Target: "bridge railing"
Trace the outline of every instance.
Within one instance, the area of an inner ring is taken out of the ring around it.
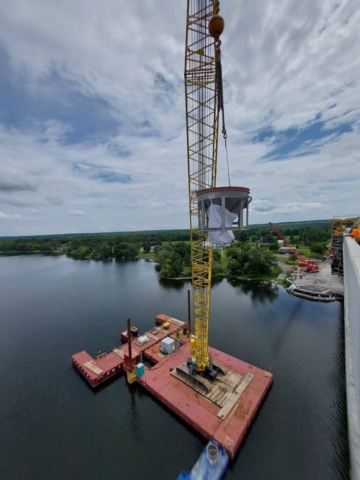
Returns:
[[[346,368],[347,401],[348,421],[349,441],[351,465],[351,479],[360,479],[360,299],[360,247],[352,237],[345,237],[343,248],[344,276],[344,297],[345,315],[344,319],[345,327],[345,346]]]

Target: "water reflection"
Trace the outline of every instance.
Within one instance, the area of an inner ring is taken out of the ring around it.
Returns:
[[[222,284],[223,278],[221,277],[212,277],[212,286],[216,286],[220,284],[221,282]]]
[[[265,304],[268,300],[271,304],[276,300],[279,294],[279,286],[274,283],[266,281],[253,281],[255,280],[248,281],[233,279],[227,279],[228,284],[237,289],[243,294],[249,295],[255,306],[256,305]]]
[[[191,283],[192,283],[190,279],[182,280],[163,279],[159,278],[159,284],[166,289],[181,290],[186,286],[186,288],[191,288]],[[223,279],[224,278],[218,277],[212,277],[212,287],[216,286],[222,283]]]
[[[72,365],[73,370],[76,371],[78,377],[86,386],[89,392],[94,396],[98,395],[101,396],[101,395],[105,390],[110,388],[113,383],[116,382],[119,377],[123,376],[122,372],[120,372],[105,382],[99,385],[95,388],[91,386],[89,382],[83,377],[74,365]]]
[[[339,310],[338,325],[339,327],[336,331],[336,345],[334,355],[334,362],[337,368],[334,371],[330,379],[332,388],[336,390],[336,394],[337,400],[334,404],[335,411],[333,415],[334,420],[330,427],[330,436],[336,455],[333,461],[334,469],[341,474],[344,470],[344,459],[348,454],[348,426],[345,420],[347,416],[346,395],[346,376],[344,375],[345,369],[345,341],[344,324],[343,320],[344,316],[344,305],[341,301],[341,307]],[[331,429],[333,425],[334,430]]]
[[[304,303],[302,299],[299,299],[297,303],[295,304],[293,309],[290,312],[283,324],[281,329],[274,342],[271,349],[275,357],[280,353],[287,339],[287,336],[292,326],[292,324],[299,316],[301,310]]]
[[[159,284],[164,288],[168,290],[176,290],[180,291],[184,289],[185,287],[189,288],[189,284],[191,284],[190,280],[180,280],[160,279],[159,277]]]
[[[137,259],[121,258],[115,258],[115,263],[120,265],[121,264],[133,263],[137,263],[138,260]],[[112,259],[111,260],[112,262]]]
[[[137,402],[137,398],[135,398],[139,396],[139,390],[136,385],[137,384],[131,385],[127,384],[130,397],[130,410],[129,415],[131,422],[131,426],[132,434],[136,441],[144,441],[144,434],[142,425],[140,412],[138,408]]]

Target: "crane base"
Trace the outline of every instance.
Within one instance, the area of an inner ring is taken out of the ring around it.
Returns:
[[[187,363],[183,363],[176,368],[176,374],[179,376],[179,380],[183,378],[187,380],[188,384],[192,384],[197,387],[197,391],[203,391],[207,393],[211,392],[212,386],[211,382],[206,379],[200,375],[195,373],[196,374],[190,374],[189,369]]]
[[[263,401],[273,382],[273,373],[267,372],[218,350],[210,347],[209,352],[212,356],[213,364],[217,371],[217,379],[212,382],[206,377],[189,375],[187,364],[187,360],[190,356],[190,343],[188,337],[183,337],[184,344],[178,350],[159,359],[157,345],[152,346],[144,352],[144,358],[156,360],[156,365],[150,368],[145,367],[144,375],[137,378],[137,382],[141,385],[154,397],[207,440],[215,439],[226,451],[230,458],[234,458],[263,402]]]

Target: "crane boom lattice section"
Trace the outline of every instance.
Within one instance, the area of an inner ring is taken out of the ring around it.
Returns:
[[[284,245],[288,247],[292,247],[293,246],[285,237],[279,228],[275,226],[272,222],[269,222],[269,224],[274,231],[284,243]],[[295,250],[294,254],[300,262],[305,262],[306,260],[305,256]]]
[[[215,2],[208,0],[188,0],[187,9],[187,22],[185,64],[185,83],[188,167],[189,206],[190,212],[190,234],[192,258],[192,281],[193,289],[194,339],[192,351],[192,356],[196,358],[197,370],[203,371],[209,366],[208,339],[210,308],[211,280],[212,264],[212,245],[206,246],[207,233],[199,230],[198,206],[197,191],[216,186],[216,177],[219,111],[217,100],[216,64],[214,48],[214,39],[208,34],[208,25],[215,12]]]

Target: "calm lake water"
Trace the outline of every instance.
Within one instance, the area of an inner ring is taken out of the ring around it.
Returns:
[[[191,470],[206,442],[137,385],[128,386],[124,376],[117,377],[98,391],[93,391],[71,366],[71,354],[84,349],[93,354],[102,348],[109,350],[120,344],[119,335],[126,327],[127,317],[143,332],[153,327],[155,316],[161,312],[186,321],[188,282],[160,282],[152,264],[144,261],[111,262],[75,261],[66,257],[24,256],[0,258],[0,328],[1,358],[0,423],[1,427],[0,454],[1,477],[10,480],[94,479],[175,480],[182,469]],[[315,303],[288,295],[284,289],[275,286],[223,281],[213,284],[210,341],[212,346],[264,369],[271,369],[274,375],[274,383],[241,449],[225,475],[225,479],[258,480],[348,479],[349,466],[346,415],[343,327],[343,308],[341,303]]]

